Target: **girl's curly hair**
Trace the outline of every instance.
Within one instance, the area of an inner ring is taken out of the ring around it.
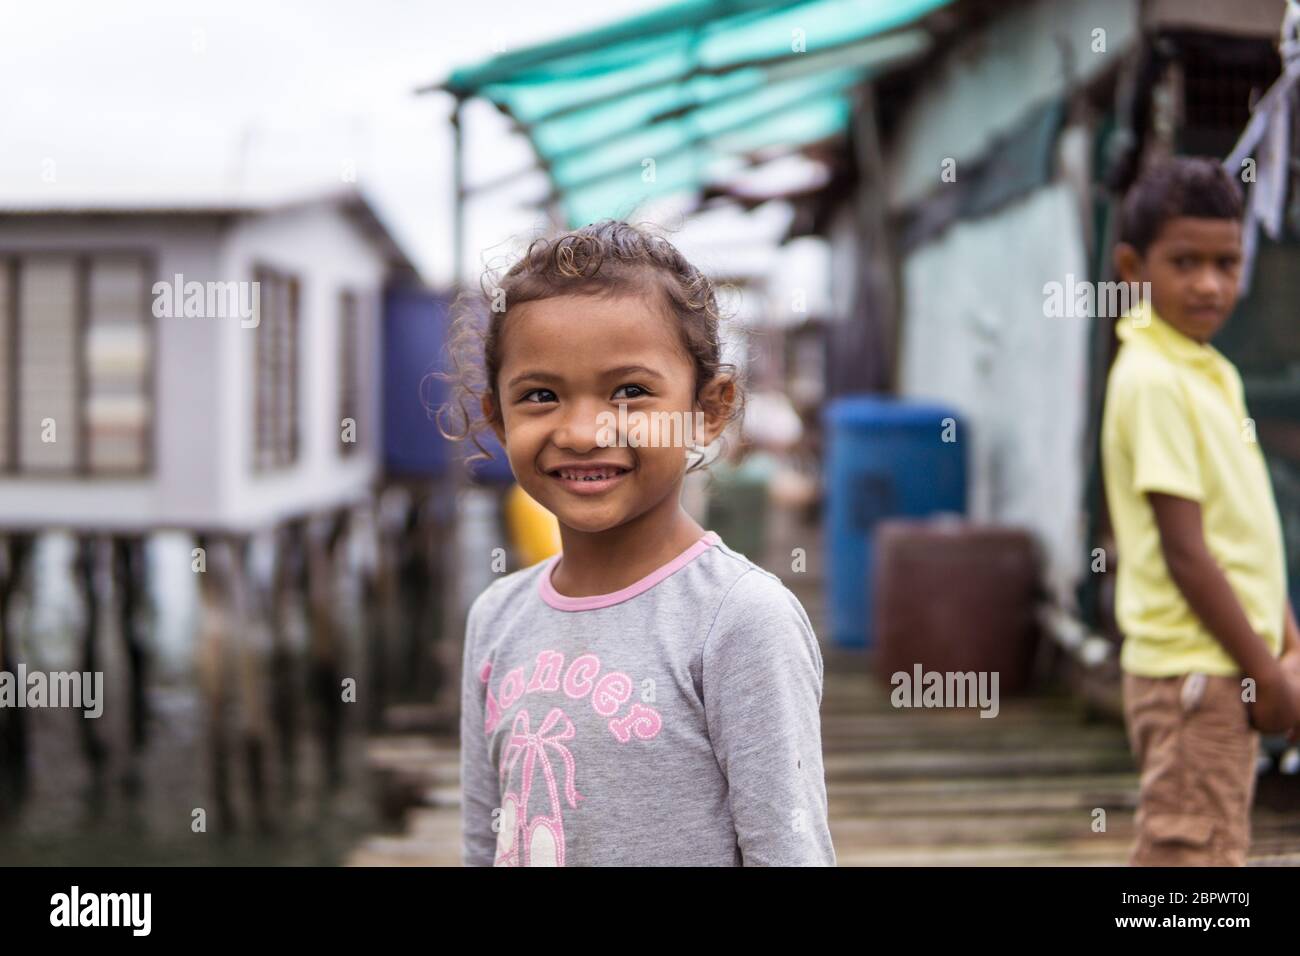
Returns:
[[[504,330],[510,310],[529,302],[565,295],[608,296],[647,291],[658,293],[676,320],[683,345],[694,366],[696,402],[706,401],[703,388],[721,374],[735,383],[734,401],[726,408],[713,409],[731,422],[742,416],[744,399],[735,364],[723,362],[720,329],[722,318],[714,284],[668,240],[641,227],[618,220],[605,220],[550,238],[537,238],[502,277],[497,269],[485,272],[477,292],[463,292],[453,305],[447,347],[450,371],[433,374],[451,384],[451,396],[436,412],[437,427],[445,439],[472,442],[477,450],[468,461],[492,458],[478,438],[485,429],[502,424],[497,379],[502,359]],[[492,416],[483,415],[482,398],[491,398]],[[687,471],[706,465],[701,455]]]

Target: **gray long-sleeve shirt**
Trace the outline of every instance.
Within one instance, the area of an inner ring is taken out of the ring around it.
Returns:
[[[778,578],[733,551],[711,531],[692,547],[641,581],[612,594],[583,598],[560,596],[549,583],[556,558],[506,576],[486,589],[470,607],[465,644],[461,725],[463,860],[467,865],[836,865],[829,831],[820,728],[824,662],[803,606]]]

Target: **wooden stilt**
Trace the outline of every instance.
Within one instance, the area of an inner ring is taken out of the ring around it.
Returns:
[[[100,542],[98,536],[84,533],[78,537],[75,564],[75,576],[81,592],[85,608],[82,642],[82,670],[93,674],[104,670],[97,639],[101,609],[101,601],[97,578],[100,565]],[[108,749],[98,730],[98,721],[82,719],[79,723],[84,751],[91,768],[93,789],[97,789],[102,786],[108,758]]]
[[[226,724],[227,702],[226,649],[229,626],[223,583],[227,565],[223,560],[223,542],[215,536],[201,534],[196,537],[196,546],[202,550],[206,559],[206,570],[199,574],[198,589],[200,608],[196,661],[200,687],[207,710],[208,740],[212,793],[214,804],[212,817],[219,832],[231,832],[237,828],[238,821],[231,798],[229,744]]]
[[[236,624],[234,645],[237,652],[240,714],[240,743],[255,821],[262,831],[269,831],[273,825],[268,798],[266,763],[270,732],[266,681],[263,668],[264,658],[257,637],[262,616],[248,564],[249,536],[243,535],[232,539],[229,546],[231,555],[230,594]]]
[[[409,505],[401,543],[401,564],[399,574],[399,584],[403,614],[403,647],[405,662],[403,692],[412,697],[422,697],[427,690],[428,655],[429,601],[431,586],[421,517],[426,500],[424,494],[413,494]]]
[[[280,769],[280,798],[283,803],[291,803],[297,793],[297,771],[298,695],[294,675],[294,658],[290,636],[290,628],[295,599],[302,576],[302,542],[303,530],[301,522],[293,522],[277,529],[273,578],[271,586],[269,614],[271,633],[270,676],[272,721]]]
[[[24,720],[25,710],[18,708],[0,708],[0,818],[4,817],[20,803],[29,790],[27,728]],[[16,630],[10,616],[13,598],[22,586],[29,557],[34,549],[35,539],[31,534],[16,533],[6,537],[0,556],[3,560],[3,576],[0,580],[0,670],[15,673],[19,659]]]
[[[328,786],[333,789],[342,783],[342,721],[343,715],[341,650],[336,627],[336,610],[334,605],[335,549],[344,529],[345,519],[343,513],[329,517],[319,535],[309,538],[307,559],[309,583],[308,591],[310,630],[310,681],[319,710],[321,739]]]
[[[426,698],[434,703],[435,726],[455,732],[459,714],[459,678],[461,667],[461,644],[446,626],[450,606],[455,604],[454,576],[450,574],[455,548],[455,526],[454,489],[449,482],[442,482],[427,500],[425,511],[424,548],[428,564],[428,578],[429,623],[425,632],[427,652],[431,663],[430,683]]]
[[[388,701],[387,646],[388,642],[387,615],[384,601],[389,577],[382,552],[382,542],[377,540],[375,564],[364,569],[362,576],[362,615],[365,653],[367,662],[367,682],[365,708],[367,729],[371,732],[379,732],[383,726],[384,707]]]
[[[147,650],[140,627],[138,612],[145,596],[145,543],[142,535],[113,537],[113,563],[115,583],[118,596],[119,627],[126,654],[128,668],[130,737],[132,751],[143,751],[147,738],[148,721],[146,687],[148,668]]]
[[[404,693],[409,676],[407,663],[404,594],[402,577],[407,520],[407,492],[401,487],[389,487],[380,498],[381,507],[378,514],[379,544],[376,578],[377,595],[384,632],[383,661],[385,705],[396,702],[398,694]]]

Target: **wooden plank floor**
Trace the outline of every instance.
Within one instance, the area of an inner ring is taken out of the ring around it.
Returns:
[[[1038,698],[1003,702],[999,717],[984,720],[975,712],[893,710],[885,688],[867,673],[860,660],[829,650],[823,713],[823,734],[831,832],[840,865],[1123,865],[1131,839],[1136,780],[1121,727],[1084,723],[1069,700]],[[401,832],[370,837],[350,856],[351,865],[459,865],[459,757],[454,741],[414,735],[375,738],[369,747],[372,768],[388,789],[409,793],[417,805],[406,811]],[[1252,862],[1300,864],[1300,812],[1256,807]],[[1106,832],[1093,832],[1094,809],[1106,811]],[[1300,780],[1285,781],[1300,791]]]
[[[1079,703],[1064,697],[1003,698],[997,718],[980,718],[977,710],[955,711],[894,709],[886,686],[869,672],[866,655],[822,644],[825,669],[822,727],[831,833],[840,865],[931,866],[1124,865],[1131,840],[1137,781],[1122,727],[1112,722],[1087,722]],[[399,832],[368,838],[351,856],[352,865],[459,865],[458,751],[454,740],[405,735],[373,740],[370,760],[385,791],[415,794],[418,804],[406,812]],[[1283,797],[1256,801],[1252,864],[1300,864],[1300,779],[1272,777],[1274,789],[1283,788]],[[820,580],[810,575],[782,575],[807,608],[819,635],[824,633]],[[1094,810],[1105,810],[1105,832],[1093,832]]]

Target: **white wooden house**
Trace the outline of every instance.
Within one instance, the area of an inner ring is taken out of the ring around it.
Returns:
[[[181,206],[70,204],[0,208],[0,530],[56,528],[129,532],[163,528],[242,533],[359,500],[367,494],[379,467],[381,290],[388,279],[414,270],[365,198],[349,190],[276,204],[193,203]]]
[[[282,760],[292,765],[295,703],[289,606],[300,588],[307,608],[312,684],[325,714],[319,723],[331,782],[340,774],[343,649],[334,605],[337,544],[354,507],[370,500],[381,471],[380,347],[382,292],[390,279],[411,277],[414,270],[365,198],[353,190],[279,203],[92,204],[0,205],[0,544],[0,669],[17,666],[27,653],[8,613],[37,539],[47,530],[71,531],[78,543],[73,569],[81,600],[81,660],[86,671],[112,670],[99,632],[105,564],[110,557],[126,677],[109,679],[125,695],[132,754],[146,744],[148,647],[135,611],[146,601],[144,543],[154,531],[175,529],[204,547],[205,559],[188,577],[201,606],[192,646],[206,700],[218,818],[229,816],[233,686],[238,682],[243,712],[239,729],[258,815],[265,816],[264,768],[275,716]],[[28,745],[22,711],[0,711],[0,796],[26,776]],[[274,573],[259,580],[247,556],[254,538],[273,544]],[[102,770],[110,731],[82,734],[87,760]],[[247,636],[266,629],[277,666],[267,668],[262,642]]]

